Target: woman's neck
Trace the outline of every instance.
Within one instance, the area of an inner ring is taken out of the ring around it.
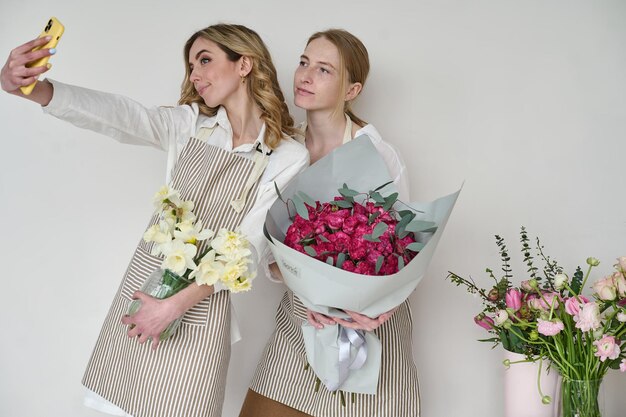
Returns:
[[[334,113],[331,111],[307,111],[307,126],[305,134],[305,144],[310,154],[311,164],[322,158],[336,148],[343,144],[346,125],[346,116],[342,113]]]
[[[232,98],[229,102],[224,104],[232,130],[232,147],[234,149],[241,145],[248,143],[254,143],[257,139],[264,122],[261,117],[262,115],[261,109],[248,97],[247,92]]]

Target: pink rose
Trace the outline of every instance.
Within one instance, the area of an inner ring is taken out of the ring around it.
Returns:
[[[594,353],[594,355],[600,358],[601,362],[604,362],[607,358],[612,360],[618,358],[620,354],[620,350],[619,345],[616,341],[615,336],[610,336],[604,335],[604,337],[592,343],[597,347],[597,352]]]
[[[617,258],[618,263],[616,265],[618,268],[620,270],[625,273],[626,273],[626,256],[621,257]]]
[[[583,304],[578,315],[578,319],[575,318],[576,323],[575,327],[580,329],[585,332],[599,328],[601,324],[600,318],[599,305],[594,302],[588,302],[590,303]]]
[[[474,317],[474,319],[475,323],[481,327],[487,330],[491,330],[495,327],[494,325],[494,321],[483,313],[481,313]]]
[[[617,292],[612,275],[603,279],[597,281],[593,284],[593,288],[596,293],[601,300],[608,301],[616,299]]]
[[[505,302],[507,307],[513,309],[514,311],[518,311],[522,304],[522,292],[517,289],[509,289],[505,296]]]
[[[564,329],[564,325],[562,321],[558,319],[554,319],[551,321],[539,319],[537,320],[538,324],[537,329],[539,333],[548,336],[553,336],[559,333]]]
[[[626,372],[626,359],[622,359],[621,364],[620,362],[620,366],[619,368],[621,372]]]
[[[565,302],[565,311],[572,316],[577,316],[580,311],[580,306],[589,302],[587,298],[579,294],[578,299],[575,297],[568,298]],[[580,299],[580,302],[577,300]]]

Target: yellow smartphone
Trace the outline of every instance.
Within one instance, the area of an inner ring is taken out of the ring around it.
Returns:
[[[59,20],[52,16],[39,36],[39,38],[47,36],[51,36],[50,41],[44,45],[34,48],[33,47],[33,52],[42,49],[52,48],[56,47],[64,31],[64,27]],[[30,68],[34,67],[43,66],[47,64],[50,56],[47,56],[27,64],[26,66]],[[28,95],[31,93],[37,81],[27,86],[19,87],[23,94]]]

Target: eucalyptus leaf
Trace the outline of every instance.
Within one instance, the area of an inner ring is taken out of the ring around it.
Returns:
[[[380,212],[375,212],[371,214],[368,219],[368,224],[371,225],[376,218],[380,215]]]
[[[335,200],[337,201],[332,201],[328,204],[334,205],[341,208],[351,208],[353,207],[353,203],[350,202],[345,200]]]
[[[375,269],[375,273],[378,274],[381,268],[384,261],[384,257],[382,255],[378,255],[380,256],[377,259]]]
[[[346,259],[346,257],[345,253],[341,252],[338,254],[336,267],[341,268]]]
[[[332,266],[334,263],[333,257],[329,256],[328,258],[327,256],[326,263]]]
[[[322,242],[326,243],[329,243],[330,242],[326,237],[321,234],[317,236],[319,237],[319,238]]]
[[[304,219],[309,220],[309,215],[308,210],[305,205],[301,197],[297,195],[294,195],[292,199],[297,213],[299,215]]]
[[[429,221],[418,220],[414,220],[407,225],[405,229],[406,230],[410,232],[423,232],[428,231],[434,228],[436,228],[436,223]]]
[[[403,257],[399,255],[395,255],[398,257],[398,269],[399,271],[403,269],[405,265]]]
[[[372,232],[372,237],[374,238],[378,238],[383,235],[386,230],[388,229],[388,225],[386,223],[380,222],[374,228]]]
[[[385,198],[385,202],[382,208],[386,211],[390,210],[393,205],[397,200],[398,196],[398,194],[397,192],[390,195]]]
[[[381,205],[385,203],[385,199],[380,193],[373,191],[374,192],[370,192],[370,196],[377,204],[381,204]]]
[[[371,242],[379,242],[381,241],[377,238],[376,238],[369,234],[365,234],[367,235],[363,235],[363,239],[364,239]]]
[[[344,183],[342,188],[338,189],[338,191],[342,196],[347,197],[353,197],[361,193],[358,192],[358,191],[348,188],[346,184]]]
[[[411,214],[408,214],[402,217],[395,227],[395,231],[396,235],[400,235],[404,233],[405,231],[406,225],[412,220],[415,215],[411,212],[408,212]],[[406,234],[405,233],[402,237],[406,236]]]
[[[305,246],[304,249],[307,254],[312,257],[316,257],[317,255],[317,253],[315,249],[311,246]]]
[[[305,203],[311,207],[314,208],[316,208],[316,203],[314,199],[304,192],[303,191],[299,191],[298,194],[302,199],[304,203]]]
[[[418,242],[414,242],[406,246],[406,250],[407,249],[414,252],[418,252],[423,249],[423,248],[425,245],[424,243]]]

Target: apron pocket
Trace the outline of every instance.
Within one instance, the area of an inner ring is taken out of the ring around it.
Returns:
[[[121,297],[129,301],[132,300],[132,296],[135,291],[139,290],[147,278],[152,272],[161,267],[162,259],[152,255],[146,250],[140,246],[136,250],[126,272],[122,286]],[[210,296],[187,311],[182,320],[183,323],[199,326],[205,326],[207,321],[208,313],[210,306]],[[190,285],[197,285],[193,283]]]

